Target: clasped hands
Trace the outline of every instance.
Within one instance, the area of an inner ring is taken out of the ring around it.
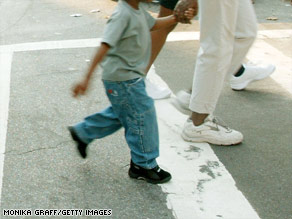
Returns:
[[[180,0],[177,4],[174,10],[174,16],[175,16],[177,21],[181,23],[191,23],[190,21],[193,17],[197,15],[198,11],[198,4],[197,0]]]

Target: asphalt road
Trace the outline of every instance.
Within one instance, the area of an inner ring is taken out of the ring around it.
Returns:
[[[128,149],[121,131],[112,136],[93,143],[89,152],[89,158],[85,161],[77,157],[74,145],[67,132],[66,126],[79,121],[85,116],[103,108],[108,104],[100,79],[100,72],[97,72],[94,84],[87,97],[76,100],[71,97],[70,88],[74,82],[80,78],[96,49],[90,46],[83,48],[73,48],[50,49],[35,49],[31,51],[14,52],[11,67],[10,101],[2,185],[1,204],[1,215],[4,209],[112,209],[112,218],[174,218],[172,210],[167,207],[167,195],[160,187],[128,179],[127,172],[130,158]],[[257,212],[261,219],[292,219],[292,143],[292,112],[292,95],[272,79],[269,78],[249,86],[245,91],[237,92],[231,90],[227,81],[215,112],[229,125],[241,131],[246,138],[239,147],[211,147],[234,179],[238,188]],[[62,41],[97,38],[101,37],[104,26],[116,2],[108,0],[86,0],[82,1],[66,0],[45,0],[41,1],[31,0],[0,0],[0,46],[20,44],[31,42]],[[174,92],[190,86],[198,47],[198,41],[176,42],[167,43],[155,63],[156,71]],[[292,29],[292,8],[288,1],[276,0],[256,0],[255,8],[258,16],[260,30]],[[275,38],[264,41],[292,59],[291,47],[292,38]],[[198,31],[198,24],[195,20],[192,25],[178,25],[175,31]],[[152,4],[148,9],[156,16],[158,5]],[[266,20],[270,16],[278,17],[276,21]],[[100,12],[90,13],[95,9],[100,9]],[[70,16],[81,13],[80,17]]]

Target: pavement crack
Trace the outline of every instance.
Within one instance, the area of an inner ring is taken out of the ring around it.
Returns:
[[[23,155],[33,153],[38,151],[47,150],[52,150],[60,148],[60,146],[61,145],[64,143],[72,141],[70,140],[71,141],[66,141],[62,142],[57,145],[53,147],[48,147],[38,148],[23,152],[17,153],[12,153],[16,150],[12,150],[4,153],[4,155]],[[61,147],[65,147],[67,145],[65,145],[61,146]]]

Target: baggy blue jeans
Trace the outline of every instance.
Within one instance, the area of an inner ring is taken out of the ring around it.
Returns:
[[[147,95],[143,77],[126,81],[109,81],[103,80],[106,93],[111,103],[111,105],[102,111],[86,117],[82,122],[74,126],[74,128],[79,138],[86,143],[89,143],[96,139],[100,139],[109,135],[124,127],[126,140],[131,152],[131,158],[134,163],[142,167],[149,169],[154,168],[157,164],[156,159],[159,155],[159,140],[158,127],[155,108],[153,99]]]

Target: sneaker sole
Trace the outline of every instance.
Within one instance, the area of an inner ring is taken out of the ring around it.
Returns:
[[[226,146],[230,146],[237,145],[241,143],[243,139],[240,139],[232,141],[220,141],[213,139],[200,138],[196,138],[196,139],[188,137],[188,136],[183,133],[182,132],[181,136],[184,140],[188,142],[201,143],[208,143],[218,145]]]
[[[143,180],[149,183],[154,184],[160,184],[165,183],[171,180],[172,177],[170,176],[165,178],[165,179],[158,181],[152,180],[139,175],[134,173],[133,172],[129,170],[128,173],[129,177],[135,179],[139,180]]]
[[[183,114],[190,116],[192,114],[191,110],[184,107],[177,99],[173,98],[171,101],[171,103],[177,110]]]
[[[275,71],[275,67],[273,67],[273,69],[269,72],[268,73],[263,75],[263,76],[253,79],[248,80],[244,83],[233,85],[231,85],[231,87],[232,89],[237,91],[245,89],[248,85],[249,84],[255,81],[261,80],[268,77]]]

